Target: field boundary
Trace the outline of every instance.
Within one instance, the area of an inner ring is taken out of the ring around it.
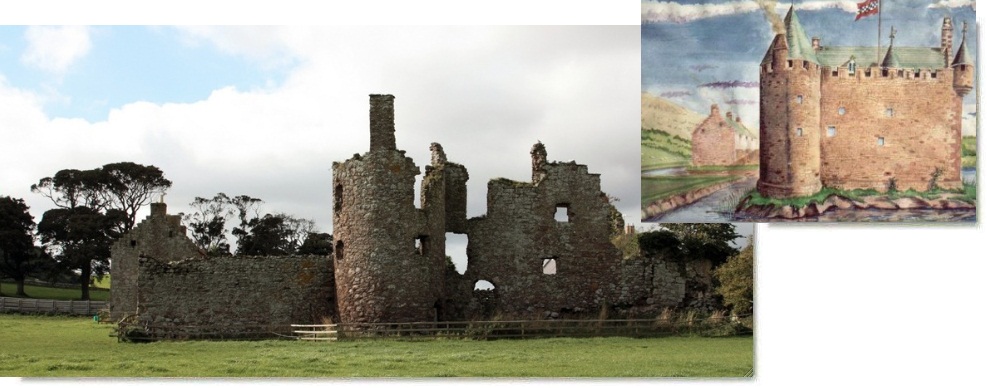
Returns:
[[[738,322],[739,318],[722,317],[685,320],[656,318],[652,319],[568,320],[454,321],[389,323],[294,324],[288,325],[229,325],[199,326],[143,324],[134,322],[120,322],[116,332],[120,341],[139,341],[213,339],[251,339],[274,338],[316,341],[383,339],[446,339],[450,338],[483,340],[512,338],[591,337],[619,336],[628,337],[656,337],[682,335],[723,336],[752,334],[751,330]]]
[[[46,314],[94,316],[101,310],[108,308],[109,303],[105,301],[68,301],[45,299],[36,299],[5,297],[0,297],[0,312],[40,313]]]

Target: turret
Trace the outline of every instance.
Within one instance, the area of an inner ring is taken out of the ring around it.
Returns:
[[[974,75],[974,62],[966,46],[967,23],[964,21],[963,34],[963,39],[960,45],[955,58],[952,62],[951,66],[954,71],[953,87],[957,94],[962,97],[971,91],[973,87]]]
[[[897,31],[892,26],[890,36],[890,42],[888,50],[881,64],[881,67],[886,69],[891,68],[900,68],[900,62],[895,52],[894,47],[894,41],[895,35]]]
[[[952,43],[953,31],[953,26],[949,17],[944,17],[941,32],[941,52],[943,53],[944,63],[944,67],[949,67],[951,64]]]
[[[760,89],[760,147],[761,151],[760,174],[757,189],[763,195],[773,197],[791,197],[815,194],[821,188],[820,175],[820,107],[821,77],[819,62],[810,40],[806,36],[792,7],[785,18],[786,33],[777,35],[762,62]]]

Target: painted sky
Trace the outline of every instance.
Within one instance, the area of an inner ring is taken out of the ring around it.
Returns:
[[[468,217],[485,214],[487,181],[500,177],[523,181],[530,180],[530,147],[539,140],[546,144],[549,159],[587,164],[590,172],[601,174],[604,191],[623,200],[616,204],[628,220],[639,220],[639,167],[639,34],[637,26],[533,27],[105,27],[0,27],[0,158],[0,194],[26,199],[36,220],[53,205],[45,198],[29,191],[30,185],[65,168],[88,169],[123,160],[159,166],[174,183],[166,198],[171,213],[190,211],[187,205],[195,196],[210,197],[218,192],[249,195],[266,201],[263,211],[288,213],[315,220],[321,231],[331,231],[331,164],[369,149],[368,102],[371,92],[396,95],[396,143],[422,168],[429,160],[429,143],[441,142],[450,160],[468,167]]]
[[[765,13],[754,0],[723,1],[701,1],[686,0],[676,2],[642,1],[642,90],[657,95],[662,95],[690,109],[707,114],[712,103],[728,106],[737,113],[754,129],[758,124],[758,66],[774,36]],[[947,0],[941,1],[900,0],[883,2],[882,27],[882,45],[886,48],[891,25],[898,30],[895,46],[939,47],[942,17],[952,17],[954,21],[954,56],[962,36],[962,21],[970,22],[967,47],[976,54],[975,2],[971,0]],[[820,37],[822,45],[839,46],[876,46],[878,17],[874,16],[855,21],[856,3],[852,1],[806,0],[795,4],[801,22],[807,35]],[[975,134],[975,116],[968,114],[976,111],[976,93],[969,93],[964,100],[964,134]],[[781,19],[791,6],[789,2],[780,3],[764,1]],[[735,81],[737,86],[729,87],[698,86]]]

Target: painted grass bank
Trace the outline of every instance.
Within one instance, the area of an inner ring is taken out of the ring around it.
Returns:
[[[742,377],[753,367],[753,340],[752,336],[719,338],[679,337],[639,339],[625,338],[570,338],[481,341],[459,340],[432,340],[416,341],[374,340],[319,343],[296,341],[224,341],[159,342],[143,344],[119,343],[112,336],[112,327],[77,318],[7,315],[0,316],[0,376],[45,377],[58,376],[269,377],[639,377]]]

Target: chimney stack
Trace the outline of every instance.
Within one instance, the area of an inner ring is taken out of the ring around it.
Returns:
[[[812,37],[812,47],[813,49],[818,51],[820,48],[820,38],[818,37]]]
[[[396,150],[395,130],[394,121],[394,95],[386,95],[372,94],[370,97],[370,150]]]

